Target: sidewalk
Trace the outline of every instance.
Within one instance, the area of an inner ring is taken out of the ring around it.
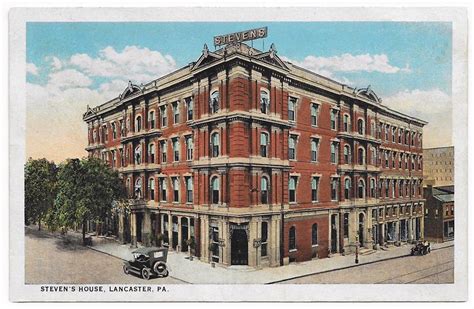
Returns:
[[[339,256],[335,256],[328,258],[297,263],[279,267],[265,268],[257,270],[251,267],[237,266],[224,267],[218,265],[214,268],[208,263],[203,262],[196,258],[190,261],[187,254],[170,251],[168,255],[168,264],[170,268],[170,276],[192,284],[269,284],[279,282],[283,282],[289,279],[325,272],[368,264],[390,259],[398,258],[410,255],[410,251],[411,245],[406,245],[399,247],[383,248],[386,250],[378,250],[371,254],[365,255],[359,255],[359,264],[354,264],[355,255]],[[134,250],[129,244],[122,245],[113,240],[99,237],[93,237],[93,245],[91,249],[123,259],[128,260],[132,258],[131,252]],[[438,244],[432,244],[432,249],[436,250],[454,245],[454,241]]]

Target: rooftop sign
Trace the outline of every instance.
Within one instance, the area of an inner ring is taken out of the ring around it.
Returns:
[[[214,45],[219,46],[228,44],[241,42],[245,41],[258,39],[267,37],[267,27],[263,27],[250,30],[223,35],[215,36],[214,39]]]

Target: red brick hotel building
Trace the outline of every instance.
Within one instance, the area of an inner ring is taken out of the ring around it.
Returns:
[[[274,45],[267,51],[262,52],[243,43],[234,43],[212,52],[205,46],[198,61],[140,87],[131,83],[119,97],[87,111],[83,118],[88,125],[88,155],[102,158],[122,175],[130,197],[129,207],[119,209],[117,231],[123,241],[147,243],[152,235],[160,238],[174,250],[187,251],[190,238],[195,241],[194,255],[205,261],[227,265],[274,266],[326,257],[330,254],[353,252],[358,244],[362,247],[373,248],[383,245],[397,245],[423,237],[422,152],[422,130],[426,122],[385,107],[371,88],[355,89],[281,60]]]

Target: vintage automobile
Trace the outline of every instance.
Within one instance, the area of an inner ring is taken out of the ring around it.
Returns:
[[[148,280],[153,276],[163,277],[167,277],[169,274],[169,269],[166,263],[167,259],[168,249],[166,248],[150,247],[143,247],[145,248],[140,248],[132,252],[133,256],[133,260],[128,261],[124,262],[123,269],[125,274],[133,273],[142,277],[143,279]]]
[[[430,253],[431,251],[431,244],[428,242],[421,242],[421,241],[417,243],[411,248],[411,254],[412,256],[416,254],[424,255]]]

